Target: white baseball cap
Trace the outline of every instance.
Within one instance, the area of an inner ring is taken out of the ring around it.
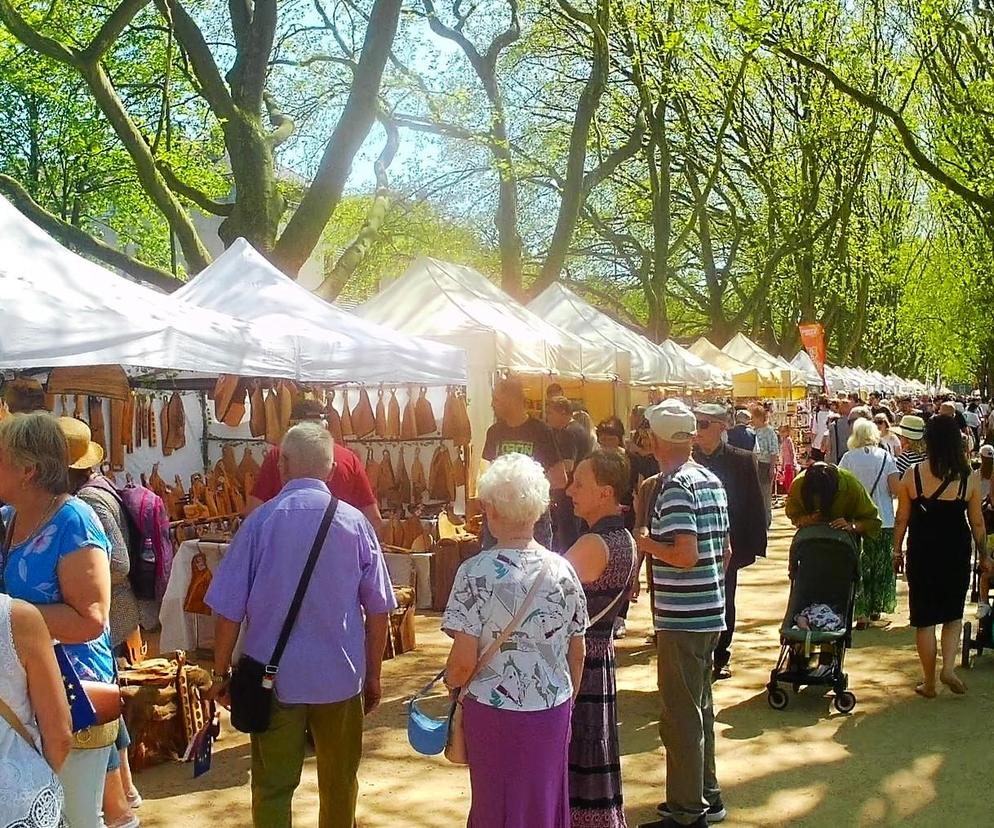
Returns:
[[[696,431],[696,418],[692,410],[679,400],[670,398],[655,406],[650,407],[646,412],[646,417],[652,432],[664,442],[679,443],[691,443]]]

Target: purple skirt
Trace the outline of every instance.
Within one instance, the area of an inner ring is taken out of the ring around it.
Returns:
[[[472,799],[467,828],[570,828],[568,765],[572,703],[567,702],[549,710],[532,712],[501,710],[467,699],[463,703],[464,730],[469,763]]]

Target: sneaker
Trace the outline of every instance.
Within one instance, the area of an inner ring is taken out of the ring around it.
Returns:
[[[617,640],[625,638],[627,632],[625,618],[617,617],[614,621],[613,638]]]
[[[670,816],[666,816],[659,820],[647,823],[640,824],[637,828],[707,828],[708,823],[704,815],[703,815],[690,824],[679,823]]]
[[[979,602],[977,606],[977,611],[976,616],[978,620],[984,619],[987,616],[991,614],[991,609],[990,605],[983,602]]]
[[[727,665],[713,667],[712,679],[714,682],[731,678],[732,674],[731,670]]]
[[[720,797],[715,804],[709,806],[704,815],[705,823],[710,824],[721,823],[727,816],[727,812]],[[670,819],[674,825],[679,824],[672,820],[671,814],[665,802],[661,802],[657,807],[657,812],[666,819]]]
[[[126,797],[129,807],[134,810],[140,808],[143,803],[143,799],[136,788],[132,788],[126,795]]]

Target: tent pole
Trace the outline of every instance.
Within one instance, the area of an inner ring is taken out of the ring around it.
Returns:
[[[199,395],[203,426],[201,442],[201,448],[203,467],[205,475],[209,467],[209,428],[206,393],[205,391],[201,391]]]

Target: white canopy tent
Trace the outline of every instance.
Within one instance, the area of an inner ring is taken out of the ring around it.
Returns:
[[[262,335],[283,334],[292,341],[298,365],[298,379],[317,382],[414,384],[423,386],[465,384],[467,380],[466,354],[461,348],[396,332],[331,305],[286,276],[243,239],[239,239],[211,264],[174,295],[174,299],[204,308],[224,311],[251,323],[254,331]]]
[[[3,253],[0,265],[0,366],[20,369],[114,364],[144,368],[293,378],[296,374],[292,343],[284,337],[257,337],[246,323],[198,308],[135,283],[61,246],[0,196],[0,236]]]
[[[755,372],[760,383],[773,384],[779,384],[779,373],[768,369],[757,369],[746,364],[724,352],[703,336],[690,346],[689,351],[699,358],[734,378],[738,375],[742,375]]]
[[[786,372],[785,378],[789,378],[791,384],[795,385],[804,383],[804,375],[783,358],[770,354],[743,334],[739,333],[720,350],[751,367],[773,370],[779,372]]]
[[[585,301],[563,285],[555,283],[528,304],[528,309],[545,320],[567,331],[583,341],[602,347],[612,347],[627,355],[630,362],[629,374],[625,379],[636,385],[682,385],[688,383],[688,376],[679,362],[649,340],[616,321]]]
[[[814,362],[806,350],[801,349],[790,362],[792,366],[803,373],[806,383],[810,387],[816,386],[821,388],[823,384],[822,378]],[[828,366],[826,364],[826,379]]]
[[[710,389],[715,388],[730,388],[732,384],[731,375],[727,372],[709,363],[672,339],[668,339],[659,345],[662,350],[684,364],[686,373],[689,378],[689,384],[695,387]]]
[[[409,335],[420,336],[462,347],[466,351],[469,375],[467,393],[471,426],[476,448],[471,454],[470,479],[475,481],[484,434],[493,420],[490,402],[493,376],[501,369],[521,374],[555,375],[593,380],[613,380],[617,378],[617,350],[613,345],[587,346],[569,333],[547,322],[502,291],[482,274],[468,267],[443,262],[427,257],[419,257],[400,278],[358,309],[359,316]]]

